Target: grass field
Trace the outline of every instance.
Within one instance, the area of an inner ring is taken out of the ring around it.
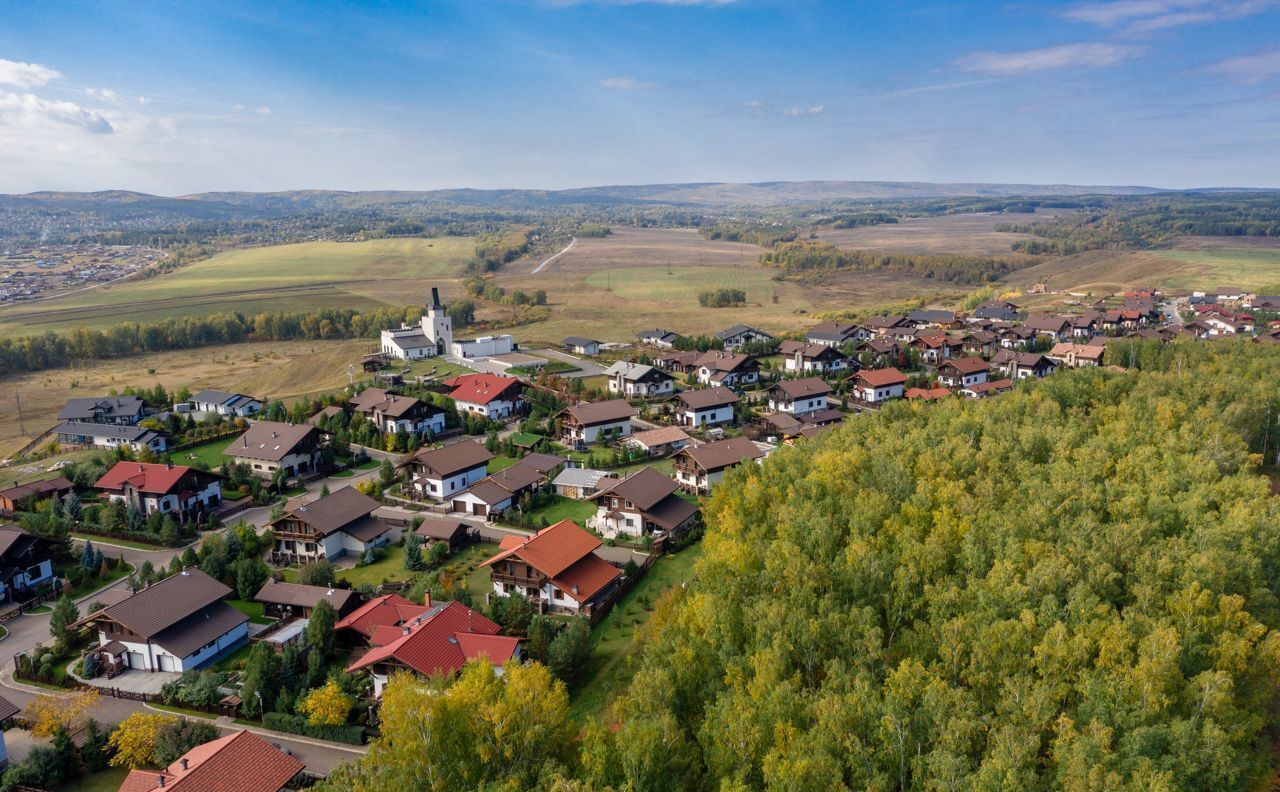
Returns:
[[[223,453],[236,438],[232,437],[218,439],[189,448],[173,452],[174,464],[181,464],[188,465],[198,461],[204,461],[211,469],[215,469],[231,459]]]
[[[273,619],[267,618],[264,614],[264,607],[263,603],[248,600],[234,599],[229,599],[225,602],[248,616],[251,622],[255,624],[270,624],[275,623]]]
[[[539,525],[544,518],[549,526],[566,519],[571,520],[580,526],[584,526],[587,519],[595,515],[597,510],[594,502],[585,502],[562,496],[556,495],[551,501],[544,506],[533,510],[530,515],[534,525]]]
[[[650,619],[656,598],[668,588],[691,579],[694,564],[702,552],[702,545],[696,544],[674,555],[659,558],[636,585],[619,600],[610,613],[593,628],[594,651],[587,669],[587,682],[573,694],[570,713],[581,722],[600,715],[607,704],[610,696],[625,687],[634,672],[633,660],[636,650],[635,629]]]
[[[168,317],[199,316],[238,310],[247,314],[281,310],[309,310],[324,307],[371,308],[390,305],[398,307],[420,301],[438,281],[456,279],[475,248],[472,238],[450,237],[436,239],[384,239],[353,243],[314,242],[227,251],[161,276],[122,283],[33,304],[20,304],[0,310],[0,336],[64,330],[79,326],[102,327],[124,321],[145,321]]]
[[[79,777],[56,787],[55,792],[115,792],[120,788],[129,772],[129,768],[123,767],[121,768],[113,768]]]
[[[359,358],[371,346],[369,341],[349,340],[239,344],[203,349],[158,353],[125,359],[93,362],[80,367],[6,376],[0,400],[0,456],[7,455],[24,445],[31,436],[54,426],[58,412],[69,398],[103,395],[130,385],[148,387],[158,383],[173,391],[188,386],[193,392],[206,387],[249,393],[264,399],[309,395],[346,386],[348,365],[359,362]],[[20,432],[15,397],[20,394],[26,435]]]
[[[1012,251],[1011,244],[1021,239],[1035,239],[1033,235],[999,232],[994,227],[1004,223],[1023,223],[1051,218],[1055,213],[1050,211],[1036,214],[969,214],[903,218],[899,223],[826,231],[819,233],[819,239],[844,249],[924,254],[950,254],[1001,258],[1011,260],[1024,258]]]

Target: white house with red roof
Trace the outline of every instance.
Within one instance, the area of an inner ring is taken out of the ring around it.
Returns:
[[[96,482],[95,486],[111,500],[119,500],[137,508],[146,516],[156,512],[174,515],[179,520],[197,518],[218,506],[222,502],[221,477],[194,468],[169,464],[143,463],[122,461],[117,463]]]
[[[522,595],[531,601],[540,612],[573,615],[592,615],[616,594],[620,570],[594,553],[603,542],[570,520],[563,520],[529,537],[508,536],[502,539],[499,553],[481,564],[491,568],[492,596]]]
[[[239,731],[197,746],[162,770],[131,769],[118,792],[152,792],[159,789],[175,792],[278,792],[292,787],[292,783],[305,766],[303,762],[249,731]]]
[[[446,379],[443,384],[452,388],[449,395],[459,412],[469,412],[493,419],[503,419],[516,414],[523,409],[522,383],[518,378],[488,373],[476,373]]]
[[[881,369],[871,369],[858,372],[853,378],[853,396],[866,403],[879,403],[903,397],[908,376],[895,367]]]
[[[520,657],[520,638],[499,635],[500,626],[460,602],[452,601],[432,605],[428,593],[426,604],[417,607],[395,594],[373,599],[337,624],[336,629],[354,629],[363,634],[367,631],[368,651],[355,657],[346,670],[350,673],[366,669],[372,677],[375,695],[380,697],[391,674],[400,669],[410,670],[425,677],[457,674],[468,661],[484,658],[494,665],[500,674],[504,663]],[[392,597],[399,601],[388,604]]]

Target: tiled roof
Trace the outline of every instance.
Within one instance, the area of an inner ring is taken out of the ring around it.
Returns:
[[[500,630],[498,625],[459,602],[447,602],[404,624],[395,639],[373,648],[348,668],[349,672],[372,666],[378,663],[395,662],[404,665],[425,676],[458,673],[467,661],[483,654],[499,666],[513,656],[520,639],[496,635]]]
[[[131,631],[145,638],[150,638],[233,593],[230,588],[196,568],[191,568],[153,584],[118,603],[88,616],[83,622],[100,618],[108,618],[122,624]]]
[[[672,479],[651,467],[645,467],[611,487],[606,492],[618,495],[635,504],[636,508],[646,510],[677,490],[678,486]],[[600,497],[603,492],[594,497]]]
[[[809,377],[795,380],[784,380],[777,383],[775,388],[791,399],[802,398],[830,394],[832,389],[825,381],[818,377]]]
[[[423,466],[430,472],[441,477],[446,477],[484,465],[494,457],[477,441],[464,441],[433,449],[422,449],[411,458],[410,462]]]
[[[126,483],[131,485],[140,492],[152,494],[165,494],[171,492],[193,468],[153,463],[126,462],[122,461],[117,463],[94,484],[99,489],[117,490],[123,488]]]
[[[397,594],[391,594],[374,598],[340,620],[335,625],[335,629],[351,629],[367,637],[371,637],[378,626],[398,626],[408,620],[429,610],[427,606],[414,603]]]
[[[566,412],[576,419],[579,424],[586,426],[602,423],[617,422],[630,418],[638,414],[637,410],[624,399],[617,399],[608,401],[589,403],[583,403],[566,408]]]
[[[299,505],[289,510],[281,520],[292,518],[300,520],[310,526],[322,537],[350,526],[371,514],[379,505],[378,501],[362,493],[353,486],[347,486],[336,490],[329,495],[322,497],[317,500]]]
[[[685,449],[679,452],[677,456],[686,456],[705,471],[714,471],[747,461],[763,458],[764,454],[756,444],[746,437],[736,437]]]
[[[487,373],[479,373],[453,378],[446,383],[453,389],[448,396],[456,401],[475,404],[488,404],[497,399],[513,400],[518,396],[521,384],[517,378]]]
[[[709,388],[681,391],[676,397],[689,408],[696,410],[715,408],[737,403],[739,399],[738,395],[728,388],[722,387]]]
[[[151,792],[160,788],[181,792],[280,792],[305,766],[302,761],[283,752],[250,731],[240,731],[196,747],[162,771],[132,769],[119,792]]]
[[[480,565],[487,566],[515,554],[547,577],[555,577],[602,545],[599,539],[569,520],[563,520],[544,529],[517,545],[503,550]]]
[[[253,597],[258,602],[313,608],[320,602],[328,602],[339,613],[354,594],[349,590],[276,581],[270,578]]]
[[[316,427],[306,424],[298,425],[266,421],[261,421],[252,425],[243,435],[232,442],[223,453],[233,457],[275,461],[279,461],[294,452],[296,448],[309,438],[314,438],[319,435]]]
[[[630,436],[629,441],[647,448],[681,442],[689,442],[691,438],[681,427],[667,426],[636,433]]]
[[[856,380],[874,388],[904,384],[909,378],[895,367],[881,369],[869,369],[859,372],[856,376]]]
[[[977,357],[961,357],[950,359],[941,364],[939,368],[951,368],[963,375],[976,373],[989,370],[990,366],[987,362]]]

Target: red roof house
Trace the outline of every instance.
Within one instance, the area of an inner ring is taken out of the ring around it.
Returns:
[[[533,601],[541,612],[574,614],[591,612],[616,592],[616,581],[622,572],[593,552],[603,544],[596,536],[584,530],[570,520],[563,520],[528,538],[505,537],[500,544],[500,552],[480,565],[490,567],[495,596],[503,596],[518,593]]]
[[[135,769],[131,770],[118,792],[152,792],[158,788],[177,792],[281,792],[304,768],[303,762],[285,753],[260,737],[248,731],[239,731],[193,748],[162,771]]]

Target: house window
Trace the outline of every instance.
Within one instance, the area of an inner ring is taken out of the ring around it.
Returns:
[[[540,594],[540,590],[536,587],[528,586],[530,587],[526,587],[526,594],[529,599],[537,599]]]
[[[564,596],[562,591],[558,589],[553,589],[552,594],[553,599],[558,600],[563,600]]]

